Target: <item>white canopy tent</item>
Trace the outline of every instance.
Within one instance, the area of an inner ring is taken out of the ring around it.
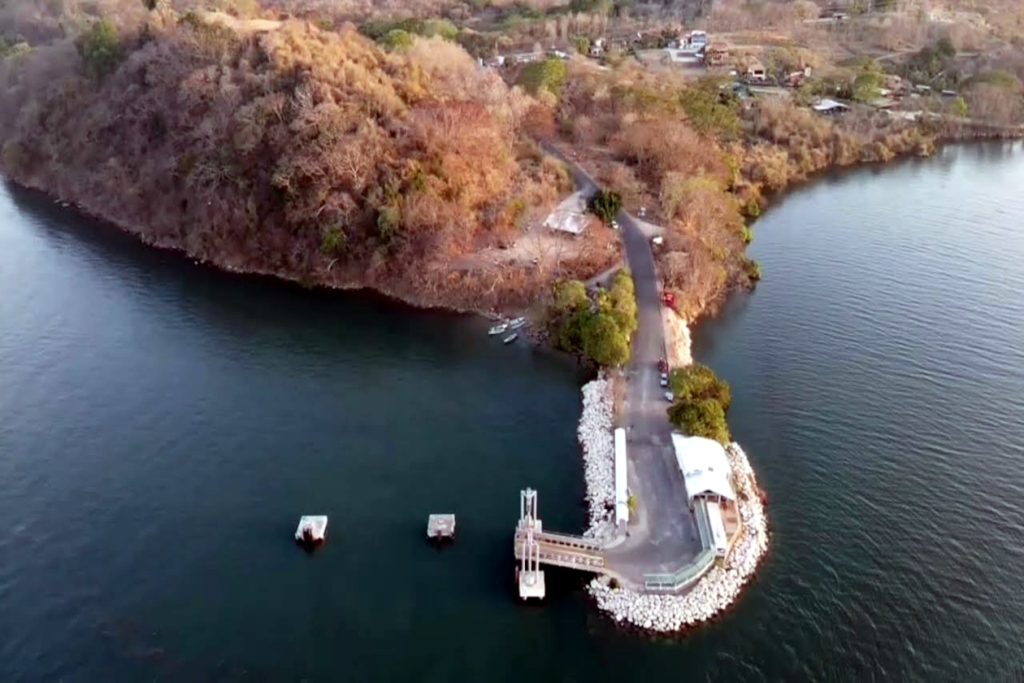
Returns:
[[[730,480],[731,468],[723,446],[714,440],[702,437],[688,437],[681,434],[673,434],[672,439],[678,465],[683,475],[688,497],[691,503],[695,497],[702,496],[735,500],[735,495]]]

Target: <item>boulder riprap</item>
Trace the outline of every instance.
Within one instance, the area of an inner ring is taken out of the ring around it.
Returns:
[[[610,532],[613,522],[615,490],[613,423],[613,401],[611,384],[602,373],[598,378],[586,384],[582,389],[583,407],[578,429],[578,436],[582,449],[587,500],[589,513],[589,525],[584,535],[588,537],[601,537]]]
[[[740,536],[722,565],[714,567],[687,593],[680,595],[643,594],[624,588],[612,588],[606,579],[595,579],[589,585],[589,590],[600,608],[609,612],[616,621],[625,622],[644,629],[659,631],[675,631],[708,619],[723,611],[737,598],[743,585],[749,580],[768,547],[767,521],[755,477],[745,454],[738,444],[732,443],[726,449],[733,473],[741,524]]]

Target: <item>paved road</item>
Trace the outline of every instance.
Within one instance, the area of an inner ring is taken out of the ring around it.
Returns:
[[[608,567],[622,577],[636,584],[642,583],[644,574],[674,572],[692,560],[701,551],[694,518],[687,505],[685,488],[671,444],[671,426],[666,417],[667,404],[659,383],[658,361],[665,356],[665,341],[661,313],[660,291],[649,240],[645,232],[649,227],[623,211],[618,216],[629,266],[635,282],[638,310],[638,329],[633,339],[631,361],[625,370],[628,381],[625,410],[630,491],[637,497],[637,508],[629,527],[629,535],[625,542],[606,550]],[[577,185],[587,196],[596,192],[597,184],[571,160],[563,158],[569,165]]]

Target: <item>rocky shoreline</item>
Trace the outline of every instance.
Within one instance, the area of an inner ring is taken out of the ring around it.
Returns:
[[[742,448],[735,442],[725,448],[733,471],[741,524],[740,536],[723,564],[714,567],[685,594],[646,594],[622,587],[614,587],[608,577],[595,578],[587,587],[599,608],[609,613],[615,621],[649,631],[674,632],[710,619],[727,609],[738,597],[743,587],[751,578],[768,548],[768,525],[761,494],[754,473]],[[584,474],[589,512],[589,525],[584,536],[604,539],[611,533],[614,496],[613,396],[611,383],[603,374],[582,387],[583,405],[578,431],[584,464]]]
[[[582,387],[583,407],[577,433],[582,449],[589,525],[583,535],[592,538],[604,538],[607,534],[612,533],[615,497],[613,420],[613,400],[611,383],[602,371],[597,378]]]

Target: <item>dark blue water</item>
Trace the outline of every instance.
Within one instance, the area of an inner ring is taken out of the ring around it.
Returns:
[[[696,354],[732,382],[735,398],[730,418],[734,434],[745,446],[771,499],[774,553],[749,603],[772,632],[773,652],[755,657],[756,666],[772,678],[966,680],[1024,680],[1024,191],[1024,151],[1019,144],[952,147],[933,159],[838,175],[791,194],[756,224],[752,255],[763,263],[766,277],[752,296],[737,298],[722,318],[700,328]]]
[[[723,318],[698,333],[698,354],[734,383],[733,426],[769,492],[774,546],[763,571],[733,612],[683,639],[652,639],[619,631],[588,607],[578,578],[568,573],[551,576],[545,606],[523,608],[513,599],[510,537],[521,485],[539,487],[545,524],[566,530],[583,527],[582,484],[574,433],[582,377],[570,361],[487,339],[481,321],[397,307],[369,296],[319,292],[211,271],[149,248],[32,195],[5,187],[0,199],[0,681],[41,680],[629,680],[661,678],[704,680],[1012,680],[1021,676],[1024,593],[1024,210],[1024,152],[1006,147],[952,148],[936,159],[844,175],[794,193],[757,223],[754,250],[767,276],[754,295],[736,298]],[[331,540],[310,557],[289,541],[299,513],[329,513]],[[459,514],[460,538],[440,553],[422,541],[427,512],[446,510]]]

